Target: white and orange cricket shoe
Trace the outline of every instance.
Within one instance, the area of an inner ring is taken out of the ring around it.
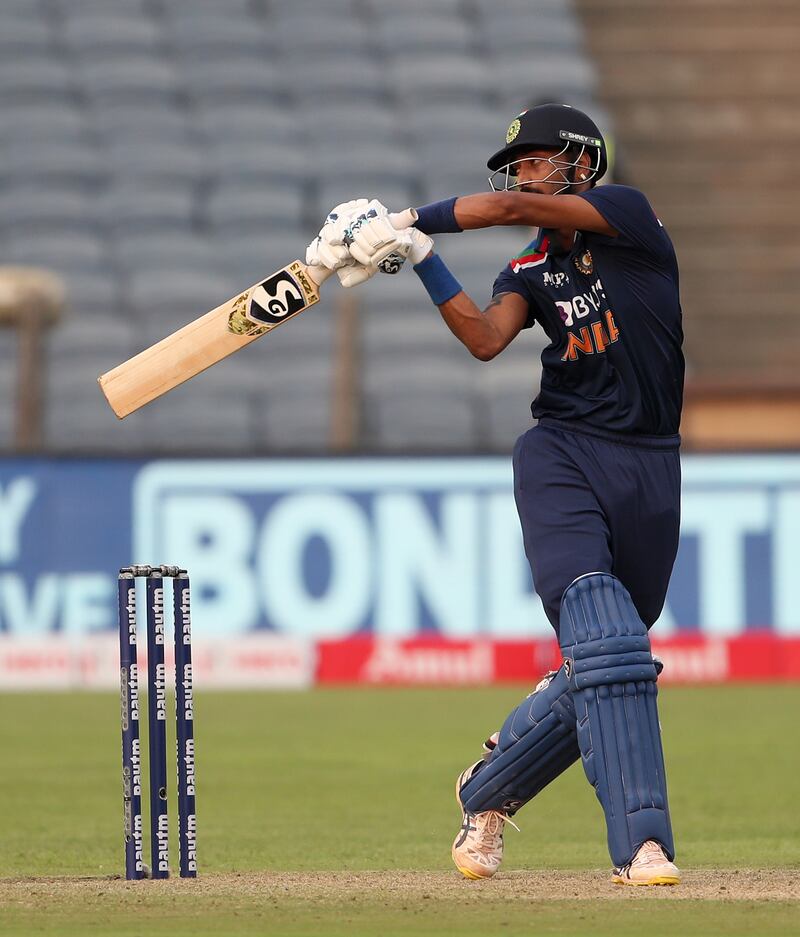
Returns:
[[[457,868],[467,879],[478,880],[492,877],[500,867],[503,856],[503,833],[506,822],[519,829],[502,811],[490,810],[474,813],[465,810],[462,804],[460,794],[461,789],[473,774],[479,765],[483,764],[483,758],[460,774],[456,783],[456,799],[462,814],[462,826],[453,844],[451,855]]]
[[[642,844],[630,863],[620,868],[615,868],[612,873],[612,882],[616,884],[639,886],[656,885],[676,885],[680,883],[680,871],[667,857],[661,845],[652,839]]]

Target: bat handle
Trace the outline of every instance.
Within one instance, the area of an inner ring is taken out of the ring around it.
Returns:
[[[417,221],[418,214],[415,208],[409,208],[403,211],[389,214],[388,218],[393,227],[398,230],[412,226]]]

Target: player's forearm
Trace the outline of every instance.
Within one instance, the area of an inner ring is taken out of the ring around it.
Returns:
[[[418,218],[415,224],[417,228],[427,234],[450,233],[464,230],[506,225],[548,226],[556,217],[558,205],[551,196],[543,196],[530,193],[504,192],[493,192],[463,196],[429,204],[417,209]]]
[[[540,227],[557,227],[561,221],[559,209],[560,204],[554,196],[515,192],[493,192],[470,195],[457,198],[455,205],[455,217],[460,227],[465,230],[507,225],[522,225]]]
[[[503,342],[494,325],[472,301],[438,255],[431,251],[426,257],[414,266],[414,270],[454,335],[466,346],[470,353],[481,360],[491,360],[503,347]]]
[[[457,337],[473,356],[483,361],[489,361],[502,351],[504,344],[501,336],[491,321],[466,293],[462,291],[451,299],[438,306],[441,315],[451,332]]]
[[[548,228],[574,228],[609,233],[613,230],[596,210],[585,200],[573,195],[552,196],[535,193],[505,191],[468,195],[430,204],[417,209],[418,217],[415,227],[427,234],[447,233],[498,226],[522,226]]]

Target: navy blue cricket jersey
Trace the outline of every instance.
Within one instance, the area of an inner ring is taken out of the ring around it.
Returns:
[[[614,238],[591,232],[578,232],[571,252],[555,252],[546,230],[507,265],[495,281],[493,295],[513,291],[528,300],[529,314],[525,328],[540,323],[551,342],[542,352],[542,387],[531,408],[533,416],[579,421],[611,432],[667,436],[678,432],[682,403],[684,367],[678,269],[673,244],[644,195],[632,187],[608,184],[582,194],[619,234]]]

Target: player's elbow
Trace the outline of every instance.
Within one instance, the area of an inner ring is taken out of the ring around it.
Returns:
[[[481,361],[486,362],[490,361],[498,355],[501,349],[495,343],[485,343],[475,344],[468,346],[469,350],[473,357]]]

